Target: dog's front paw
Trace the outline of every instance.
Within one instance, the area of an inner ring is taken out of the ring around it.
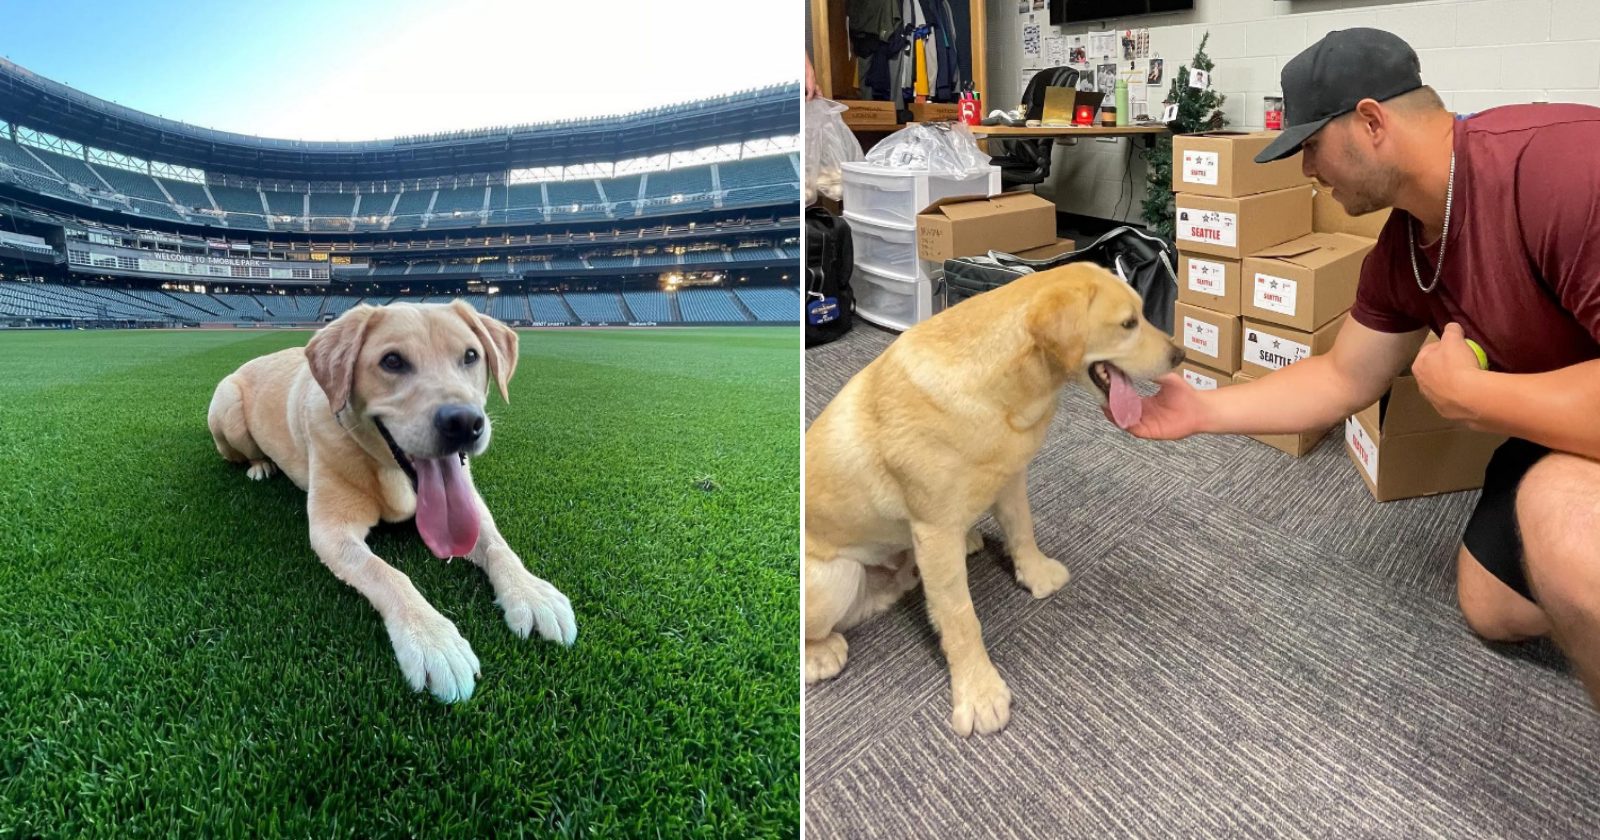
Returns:
[[[1037,599],[1048,597],[1061,589],[1070,579],[1071,575],[1066,566],[1058,561],[1040,554],[1031,558],[1018,558],[1015,564],[1017,580],[1030,590],[1031,594]]]
[[[815,641],[807,640],[805,644],[805,682],[809,684],[832,678],[838,674],[847,662],[848,654],[848,644],[842,635],[836,632],[820,640]]]
[[[962,737],[968,737],[975,731],[981,734],[994,733],[1005,727],[1009,721],[1011,694],[1007,685],[991,664],[983,673],[963,679],[952,679],[952,694],[953,706],[951,725],[955,732]]]
[[[404,676],[414,691],[428,690],[441,701],[451,703],[470,698],[474,690],[475,678],[481,671],[478,658],[452,622],[432,609],[424,613],[414,613],[387,625],[398,662]]]
[[[569,599],[551,584],[531,574],[527,574],[516,583],[505,587],[498,593],[497,603],[503,608],[507,625],[520,638],[527,638],[535,627],[542,638],[569,646],[575,642],[577,632],[576,621]]]
[[[271,477],[276,471],[276,466],[269,460],[252,460],[246,474],[250,479],[259,481]]]

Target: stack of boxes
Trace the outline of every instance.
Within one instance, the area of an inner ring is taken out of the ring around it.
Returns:
[[[1302,172],[1299,155],[1262,166],[1252,159],[1274,139],[1276,132],[1220,132],[1175,137],[1173,177],[1176,196],[1179,293],[1174,322],[1188,356],[1182,374],[1196,388],[1213,388],[1250,381],[1306,357],[1328,351],[1353,302],[1362,262],[1374,243],[1371,238],[1314,229],[1314,188]],[[1313,433],[1257,436],[1259,440],[1297,457],[1313,449],[1328,430]]]

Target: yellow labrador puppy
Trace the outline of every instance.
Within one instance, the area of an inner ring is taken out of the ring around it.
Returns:
[[[484,409],[491,376],[504,397],[517,361],[518,337],[510,328],[457,300],[448,305],[357,306],[315,334],[306,347],[288,349],[252,360],[219,383],[209,408],[208,424],[218,450],[226,460],[249,464],[248,476],[259,481],[279,469],[307,493],[311,546],[331,572],[366,596],[383,618],[403,674],[414,690],[428,689],[446,703],[471,697],[479,660],[453,624],[426,601],[410,580],[370,550],[364,540],[374,524],[414,519],[425,544],[438,557],[466,556],[487,573],[511,630],[525,638],[535,628],[543,638],[571,645],[577,629],[569,600],[553,586],[531,574],[501,536],[470,475],[469,459],[485,452],[492,428]]]
[[[887,608],[920,580],[950,670],[953,728],[962,735],[1000,730],[1009,720],[1010,692],[988,656],[967,586],[966,554],[983,546],[973,526],[991,508],[1004,533],[1018,581],[1040,599],[1058,591],[1069,579],[1067,568],[1038,549],[1027,499],[1026,466],[1039,449],[1056,411],[1061,388],[1073,379],[1099,389],[1114,420],[1125,427],[1137,421],[1141,403],[1128,377],[1152,379],[1173,370],[1184,354],[1168,337],[1143,319],[1138,295],[1108,271],[1083,263],[1030,275],[967,300],[910,329],[852,379],[807,430],[805,442],[805,678],[810,683],[834,677],[846,664],[847,644],[840,632]]]

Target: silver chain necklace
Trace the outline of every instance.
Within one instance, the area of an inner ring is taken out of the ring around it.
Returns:
[[[1415,281],[1423,293],[1431,293],[1440,280],[1447,246],[1453,200],[1454,177],[1456,158],[1453,150],[1449,170],[1449,182],[1447,189],[1444,216],[1439,244],[1439,255],[1431,283],[1424,285],[1417,259],[1418,249],[1415,242],[1416,219],[1412,216],[1408,229],[1409,253]]]

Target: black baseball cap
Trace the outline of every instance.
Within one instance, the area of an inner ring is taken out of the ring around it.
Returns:
[[[1383,101],[1421,87],[1420,64],[1414,49],[1393,33],[1371,28],[1353,28],[1331,32],[1285,64],[1280,79],[1284,97],[1284,131],[1255,158],[1256,163],[1268,163],[1297,153],[1304,142],[1331,120],[1353,110],[1362,99]]]

